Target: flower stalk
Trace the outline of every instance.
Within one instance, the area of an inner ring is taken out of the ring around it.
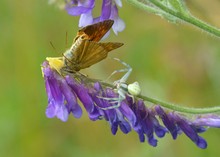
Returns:
[[[210,107],[204,108],[200,108],[186,107],[181,105],[175,104],[169,102],[165,102],[151,97],[145,96],[140,94],[136,97],[142,99],[144,101],[151,102],[149,103],[155,104],[159,104],[159,105],[164,107],[165,108],[175,111],[187,114],[203,114],[216,113],[220,113],[220,106]],[[100,84],[106,87],[113,88],[115,87],[111,84],[106,82],[102,82],[101,80]],[[94,82],[100,81],[100,80],[88,78],[85,78],[89,81],[92,82],[96,83]]]

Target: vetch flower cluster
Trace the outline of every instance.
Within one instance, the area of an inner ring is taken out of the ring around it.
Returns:
[[[102,3],[102,9],[101,14],[99,17],[95,17],[94,19],[92,12],[95,6],[95,0],[70,0],[66,5],[66,9],[69,15],[76,16],[80,16],[79,25],[79,27],[84,27],[88,25],[110,19],[114,20],[114,24],[112,27],[115,34],[124,30],[125,26],[125,24],[123,20],[119,17],[118,11],[118,7],[122,7],[122,3],[121,0],[103,0]]]
[[[147,140],[150,145],[156,147],[158,139],[164,137],[169,132],[174,140],[183,133],[191,139],[198,147],[203,149],[207,147],[207,142],[198,134],[205,132],[208,127],[220,127],[220,116],[213,114],[196,115],[195,118],[188,118],[178,112],[167,110],[159,105],[154,105],[147,107],[143,100],[137,97],[134,101],[128,94],[126,97],[118,108],[104,110],[101,108],[107,108],[116,104],[111,103],[107,100],[102,98],[118,98],[118,93],[109,85],[107,83],[96,81],[81,74],[77,73],[65,74],[61,74],[51,67],[46,60],[42,65],[42,70],[48,98],[48,105],[46,111],[46,117],[51,118],[56,117],[63,121],[67,121],[71,113],[76,118],[80,118],[82,114],[82,110],[78,100],[80,101],[87,112],[91,121],[102,120],[106,120],[110,125],[112,134],[115,135],[119,128],[125,134],[129,133],[132,129],[137,132],[140,141],[143,142]]]

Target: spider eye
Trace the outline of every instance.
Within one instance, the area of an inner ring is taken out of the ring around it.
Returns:
[[[140,94],[141,92],[141,90],[138,82],[134,82],[134,83],[128,85],[128,92],[132,95],[136,96]]]

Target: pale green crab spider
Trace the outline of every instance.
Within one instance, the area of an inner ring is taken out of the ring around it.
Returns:
[[[112,58],[114,59],[122,64],[127,67],[125,69],[115,70],[107,79],[107,80],[115,74],[121,72],[126,72],[124,76],[119,80],[116,81],[112,84],[116,87],[115,89],[117,92],[119,96],[118,98],[114,98],[100,97],[99,95],[99,98],[101,98],[105,100],[109,101],[109,103],[113,104],[117,103],[118,104],[114,105],[107,107],[101,108],[103,107],[98,107],[104,110],[107,110],[116,108],[120,107],[122,101],[126,99],[126,95],[130,96],[134,102],[134,96],[138,96],[141,92],[141,90],[138,82],[135,82],[131,84],[126,84],[126,82],[132,71],[132,68],[126,63],[117,58]]]

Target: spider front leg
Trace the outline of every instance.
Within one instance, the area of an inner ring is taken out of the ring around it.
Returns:
[[[126,63],[117,58],[112,58],[115,60],[119,62],[125,66],[127,68],[124,69],[116,70],[112,72],[112,73],[106,80],[110,79],[111,77],[117,73],[124,72],[126,72],[124,76],[119,80],[116,81],[112,84],[116,85],[117,88],[117,85],[121,83],[125,83],[130,75],[132,71],[132,69],[129,64]]]

